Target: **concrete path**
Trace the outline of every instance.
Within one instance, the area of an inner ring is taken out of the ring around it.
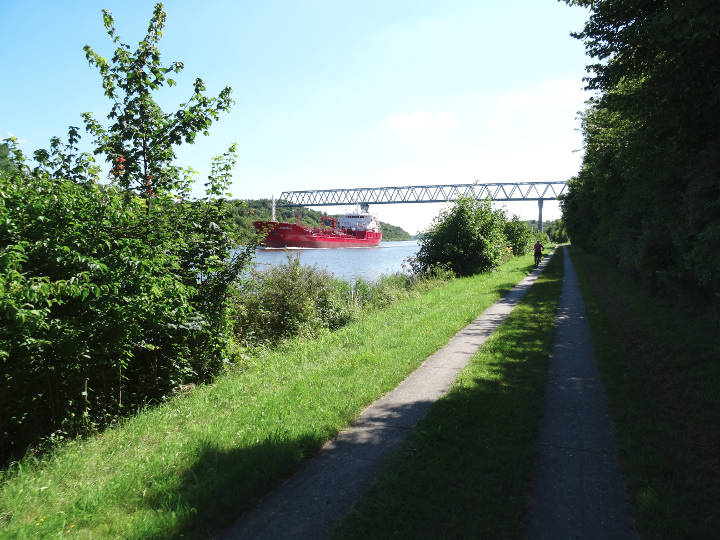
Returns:
[[[604,391],[600,380],[588,325],[575,271],[566,248],[564,252],[564,277],[556,324],[555,341],[551,356],[546,390],[544,416],[541,422],[539,440],[539,459],[527,535],[529,539],[616,539],[637,538],[631,511],[626,497],[624,480],[618,462]]]
[[[459,371],[463,369],[478,349],[505,319],[534,282],[547,263],[549,256],[541,263],[540,267],[525,278],[502,299],[493,305],[474,321],[450,340],[447,346],[431,356],[394,390],[375,402],[362,413],[354,425],[326,444],[318,455],[277,490],[265,497],[255,509],[244,516],[220,537],[227,539],[311,539],[328,537],[337,522],[344,517],[369,486],[387,458],[402,442],[435,401],[448,390]]]

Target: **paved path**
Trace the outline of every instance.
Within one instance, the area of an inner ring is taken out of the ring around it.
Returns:
[[[619,466],[603,388],[600,379],[576,274],[566,248],[564,252],[564,280],[559,304],[554,346],[551,355],[539,441],[539,458],[527,535],[529,539],[616,539],[637,538],[630,508],[626,497],[624,480]]]
[[[448,390],[459,371],[463,369],[478,349],[505,319],[536,279],[547,263],[548,257],[542,262],[540,267],[525,278],[502,299],[493,305],[474,321],[450,340],[447,346],[431,356],[393,391],[376,401],[362,413],[354,425],[325,445],[319,454],[277,490],[266,497],[255,509],[244,516],[220,537],[228,539],[310,539],[327,537],[335,525],[356,503],[373,480],[386,459],[402,442],[435,401]]]

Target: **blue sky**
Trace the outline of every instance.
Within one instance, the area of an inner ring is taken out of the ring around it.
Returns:
[[[169,111],[189,97],[195,76],[203,78],[211,95],[231,85],[236,103],[212,128],[210,135],[179,151],[179,164],[200,171],[200,189],[212,158],[237,141],[239,152],[231,191],[236,198],[268,198],[287,190],[448,183],[545,180],[565,180],[577,173],[582,157],[578,114],[588,96],[582,89],[587,61],[581,42],[570,37],[569,32],[581,29],[588,13],[553,0],[399,0],[207,1],[171,0],[164,3],[168,18],[160,48],[164,62],[183,61],[185,66],[176,87],[161,91],[157,99]],[[64,136],[69,125],[82,126],[80,112],[91,111],[102,120],[109,109],[97,72],[88,66],[82,48],[87,43],[106,58],[112,56],[112,45],[103,28],[101,9],[111,9],[121,40],[134,46],[145,32],[154,2],[134,0],[0,1],[0,137],[15,135],[27,153],[47,145],[51,135]],[[371,205],[380,218],[414,233],[427,227],[442,205]],[[525,218],[537,218],[536,203],[508,204],[508,210]],[[556,203],[545,202],[544,218],[560,217]],[[336,207],[329,210],[340,212],[351,208]]]

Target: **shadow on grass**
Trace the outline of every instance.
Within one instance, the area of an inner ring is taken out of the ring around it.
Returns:
[[[186,470],[173,489],[149,494],[143,499],[147,508],[165,513],[174,512],[175,524],[172,534],[192,538],[222,537],[241,538],[280,538],[289,528],[306,527],[315,535],[329,534],[334,524],[346,514],[372,481],[381,465],[406,437],[409,431],[433,404],[429,401],[418,401],[410,405],[381,407],[376,415],[364,417],[354,428],[341,434],[329,442],[323,452],[310,462],[306,458],[316,454],[325,441],[322,437],[313,436],[262,442],[251,447],[222,450],[208,441],[198,446],[193,466]],[[262,496],[266,507],[260,512],[249,512]],[[281,492],[272,491],[292,476]],[[228,530],[239,518],[243,519],[228,534]],[[292,524],[281,519],[285,510],[285,516],[292,520]]]
[[[652,297],[605,261],[574,247],[571,253],[579,278],[600,369],[607,393],[622,462],[627,475],[628,487],[636,509],[638,525],[642,534],[648,538],[715,538],[720,530],[720,513],[716,510],[720,496],[720,334],[715,323],[666,299]]]
[[[519,538],[523,535],[528,491],[532,476],[535,455],[534,444],[541,412],[554,319],[562,272],[555,266],[553,275],[534,285],[524,302],[532,308],[516,310],[506,321],[494,339],[486,344],[449,393],[435,404],[397,454],[392,457],[374,485],[335,532],[334,538]]]
[[[397,535],[396,530],[408,537],[466,536],[481,533],[489,527],[493,530],[514,530],[525,509],[524,498],[533,455],[532,440],[535,434],[548,356],[542,347],[552,334],[553,303],[549,317],[531,313],[520,318],[510,316],[503,327],[503,338],[485,345],[487,359],[462,375],[463,382],[435,404],[420,401],[408,407],[394,407],[364,421],[360,433],[331,442],[329,451],[303,468],[303,473],[312,467],[326,469],[325,481],[303,484],[297,479],[305,515],[335,513],[342,518],[372,481],[374,473],[421,417],[431,410],[399,454],[391,459],[381,482],[371,490],[370,502],[361,503],[348,520],[350,531],[341,537]],[[292,438],[284,437],[261,441],[249,448],[221,449],[210,440],[198,445],[194,463],[172,488],[150,494],[144,500],[148,509],[175,514],[176,525],[167,536],[208,537],[219,534],[297,470],[325,444],[325,438],[314,434]],[[544,279],[535,284],[524,301],[533,300],[533,309],[541,313],[547,291],[560,277]],[[478,512],[477,504],[497,506],[487,513]],[[325,496],[323,505],[314,504]]]
[[[172,488],[163,487],[158,491],[149,491],[143,501],[147,509],[171,515],[175,523],[171,530],[157,537],[173,537],[181,534],[186,538],[207,538],[231,524],[239,515],[250,508],[264,494],[271,490],[294,472],[300,463],[319,449],[325,440],[315,434],[293,439],[265,440],[250,447],[221,449],[211,441],[200,442],[194,452],[194,464],[184,472]]]

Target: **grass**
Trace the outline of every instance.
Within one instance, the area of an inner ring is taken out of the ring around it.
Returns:
[[[211,384],[130,418],[121,425],[90,439],[68,443],[46,458],[22,460],[0,475],[0,537],[37,538],[71,535],[80,538],[116,537],[129,538],[205,537],[221,530],[280,482],[347,424],[369,403],[398,384],[411,371],[531,270],[531,256],[511,260],[494,273],[453,281],[418,296],[399,301],[384,310],[365,314],[361,319],[337,331],[313,340],[295,340],[264,356],[252,358],[242,366]]]
[[[502,325],[478,352],[460,375],[449,392],[435,404],[401,448],[390,460],[366,495],[336,530],[334,536],[339,539],[426,538],[520,538],[524,531],[524,521],[535,456],[534,443],[541,414],[549,354],[552,346],[555,316],[562,282],[563,258],[560,250],[550,261],[544,273]]]
[[[573,247],[571,253],[579,278],[599,364],[615,425],[617,442],[641,534],[647,538],[717,538],[720,530],[720,384],[720,332],[716,324],[691,312],[648,295],[602,260]]]

